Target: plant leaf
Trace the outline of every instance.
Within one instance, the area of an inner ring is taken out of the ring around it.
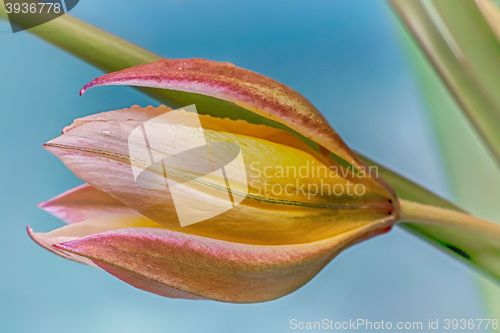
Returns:
[[[499,43],[494,31],[488,24],[475,1],[433,0],[392,0],[393,7],[421,47],[428,59],[435,69],[490,150],[499,165],[500,163],[500,88],[500,50]]]
[[[492,221],[500,221],[500,213],[497,208],[497,200],[500,196],[500,176],[495,161],[448,92],[447,88],[427,60],[412,37],[402,25],[397,25],[399,30],[404,49],[409,57],[426,104],[425,110],[429,113],[445,167],[447,171],[445,175],[449,181],[450,191],[455,201],[475,215],[484,217]],[[488,305],[492,317],[500,317],[500,291],[497,285],[491,280],[478,276],[478,279],[481,283],[482,294]],[[483,243],[481,239],[478,243]]]

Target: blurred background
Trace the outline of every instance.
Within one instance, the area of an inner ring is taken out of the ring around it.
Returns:
[[[343,253],[309,283],[291,295],[263,304],[239,305],[202,301],[173,300],[156,296],[133,288],[101,271],[59,258],[40,248],[27,237],[25,228],[28,224],[36,231],[50,230],[61,225],[60,221],[37,208],[37,204],[81,183],[55,158],[40,146],[55,136],[75,118],[102,111],[135,105],[159,104],[130,88],[116,87],[98,89],[82,97],[77,94],[82,85],[102,73],[94,68],[25,32],[13,34],[8,23],[0,22],[0,98],[2,116],[0,137],[2,186],[0,203],[3,215],[0,251],[3,268],[0,277],[0,320],[4,332],[231,332],[288,332],[290,319],[312,321],[321,319],[346,320],[353,318],[392,321],[488,317],[477,280],[479,276],[466,266],[398,228],[387,235],[370,240]],[[395,16],[385,1],[362,0],[272,1],[207,1],[195,0],[121,2],[84,0],[70,14],[166,57],[200,57],[231,62],[267,75],[297,89],[319,108],[351,147],[448,198],[453,197],[437,139]]]

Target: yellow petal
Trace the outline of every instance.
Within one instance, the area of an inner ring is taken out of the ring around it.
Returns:
[[[289,244],[304,243],[328,238],[340,233],[374,223],[389,216],[393,219],[397,216],[392,198],[385,193],[381,193],[369,175],[360,178],[339,174],[337,169],[333,171],[323,162],[322,158],[298,148],[301,144],[291,141],[289,146],[278,142],[287,136],[280,135],[278,130],[259,125],[246,125],[227,119],[215,119],[203,115],[204,135],[209,142],[231,143],[240,147],[248,179],[248,192],[243,201],[233,209],[197,224],[181,228],[172,198],[165,189],[165,170],[153,167],[143,171],[143,182],[137,183],[131,170],[128,135],[144,121],[167,111],[166,107],[143,109],[136,107],[88,117],[77,121],[65,130],[63,135],[46,144],[47,149],[54,153],[78,176],[90,184],[165,227],[174,230],[220,239],[253,244]],[[170,178],[195,180],[191,193],[193,201],[210,195],[215,201],[215,193],[222,191],[227,192],[226,179],[215,176],[204,178],[204,182],[196,182],[199,175],[194,171],[181,168],[167,169]],[[167,153],[192,135],[189,127],[185,133],[162,143],[161,148]],[[234,196],[241,195],[243,185],[230,188]],[[191,114],[184,112],[180,116],[190,118]],[[267,138],[249,136],[252,132]],[[364,190],[354,193],[356,185]],[[300,170],[307,170],[299,175]]]

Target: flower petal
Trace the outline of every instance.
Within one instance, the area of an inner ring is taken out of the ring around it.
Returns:
[[[63,239],[56,237],[52,237],[46,233],[34,233],[30,226],[27,226],[26,229],[28,236],[37,244],[48,251],[67,259],[84,264],[92,266],[96,266],[92,261],[84,257],[68,252],[58,249],[54,246],[57,242],[61,242],[68,239],[63,238]]]
[[[357,166],[362,164],[346,145],[321,114],[310,102],[297,92],[278,82],[260,74],[236,66],[230,63],[213,61],[202,59],[163,59],[153,63],[135,66],[119,71],[106,74],[94,80],[83,87],[80,93],[82,94],[88,89],[95,86],[110,85],[128,85],[167,89],[205,95],[230,102],[270,119],[287,126],[315,142],[350,163]]]
[[[224,241],[152,227],[154,223],[144,218],[131,217],[123,219],[104,219],[87,228],[83,227],[87,222],[69,225],[60,229],[53,234],[37,234],[39,238],[47,239],[57,251],[89,260],[93,263],[124,281],[138,288],[168,297],[204,298],[230,302],[259,302],[278,298],[295,290],[308,281],[342,250],[354,243],[384,232],[392,223],[389,218],[376,224],[369,224],[325,240],[306,244],[272,246],[245,244]],[[52,237],[62,238],[66,233],[69,240],[58,243]],[[143,224],[150,227],[137,227]]]
[[[118,200],[103,192],[87,184],[83,184],[64,193],[54,198],[40,204],[39,207],[59,218],[67,223],[75,223],[94,218],[121,215],[132,215],[137,213]]]
[[[388,216],[395,218],[397,213],[390,197],[367,185],[362,195],[348,194],[349,181],[338,174],[330,174],[326,178],[322,174],[290,175],[269,175],[265,169],[280,166],[292,167],[298,170],[309,165],[322,165],[320,160],[304,151],[270,141],[220,130],[221,123],[232,124],[233,120],[217,119],[219,126],[217,132],[206,127],[211,126],[211,117],[203,116],[205,135],[212,140],[237,143],[241,148],[249,179],[248,194],[245,200],[231,210],[202,222],[181,229],[171,195],[165,188],[165,176],[163,170],[151,169],[145,170],[142,183],[135,181],[132,171],[127,138],[133,129],[140,125],[143,120],[168,111],[163,107],[143,109],[134,108],[104,113],[79,120],[65,130],[63,135],[46,144],[47,149],[55,154],[78,176],[88,183],[165,227],[174,230],[226,240],[256,244],[283,244],[308,242],[326,238],[368,224],[372,224]],[[197,200],[206,202],[215,200],[211,192],[228,189],[221,179],[210,179],[209,183],[196,183],[189,193],[189,200]],[[315,194],[309,190],[295,193],[277,193],[267,190],[270,186],[285,187],[290,183],[294,191],[303,184],[328,188],[323,192],[317,190]],[[161,148],[177,147],[178,140],[189,140],[188,134],[168,139]],[[259,126],[259,132],[268,133],[265,126]],[[332,188],[341,189],[340,193],[330,192]],[[233,191],[234,196],[239,196],[239,191]],[[180,170],[186,173],[190,170]]]

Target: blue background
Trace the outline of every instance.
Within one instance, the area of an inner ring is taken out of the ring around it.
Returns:
[[[338,257],[307,285],[289,296],[264,304],[238,305],[204,301],[171,300],[137,290],[97,269],[66,261],[43,250],[29,240],[25,232],[27,223],[38,231],[51,230],[62,223],[38,209],[35,205],[80,183],[59,161],[40,146],[56,135],[75,118],[101,111],[141,104],[157,104],[132,89],[122,87],[99,89],[81,98],[77,92],[84,83],[101,74],[96,69],[24,32],[12,34],[7,23],[0,23],[0,84],[1,128],[0,135],[2,188],[0,201],[2,213],[0,295],[0,329],[4,332],[272,332],[288,332],[290,319],[306,320],[364,318],[372,320],[424,320],[439,318],[480,318],[485,316],[473,271],[404,231],[397,230],[352,248]],[[385,2],[369,0],[265,1],[108,1],[84,0],[72,11],[74,15],[166,57],[202,57],[233,62],[279,80],[300,91],[317,106],[352,147],[444,195],[449,194],[435,140],[412,72],[397,31],[395,18]]]

